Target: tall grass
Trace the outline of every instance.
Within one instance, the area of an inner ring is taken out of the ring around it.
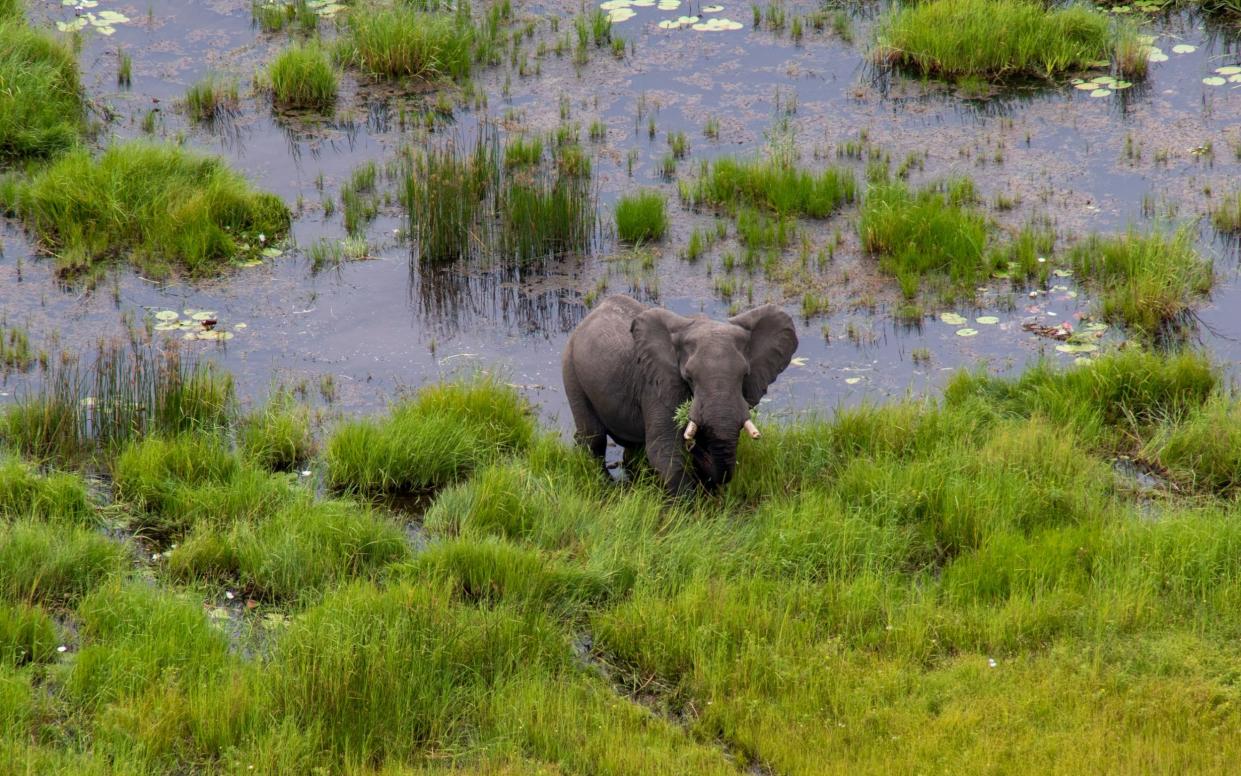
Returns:
[[[53,157],[75,146],[85,125],[83,94],[75,55],[69,48],[46,33],[28,28],[18,3],[14,2],[9,12],[0,14],[0,84],[5,84],[0,90],[0,162]]]
[[[881,270],[898,278],[907,297],[915,295],[922,277],[932,275],[947,277],[954,285],[975,285],[985,272],[985,253],[990,227],[987,218],[971,206],[974,198],[972,183],[965,178],[913,192],[904,183],[885,183],[870,188],[862,208],[858,226],[863,248],[868,253],[879,257]]]
[[[281,51],[268,66],[267,78],[271,86],[273,101],[277,107],[288,109],[305,109],[323,111],[330,109],[335,102],[338,88],[337,77],[327,54],[318,43],[293,44]]]
[[[448,263],[475,256],[484,251],[492,239],[492,221],[498,208],[497,193],[499,187],[500,151],[498,136],[493,129],[479,132],[473,150],[462,154],[454,141],[431,145],[408,160],[404,178],[403,200],[409,215],[410,232],[416,243],[416,253],[421,260],[433,264]]]
[[[1072,248],[1070,256],[1076,272],[1099,286],[1099,307],[1105,318],[1121,322],[1148,336],[1155,336],[1185,316],[1195,300],[1207,294],[1214,284],[1212,264],[1197,253],[1189,230],[1183,229],[1171,235],[1154,234],[1144,235],[1132,231],[1119,237],[1094,236]]]
[[[935,77],[979,76],[996,79],[1025,76],[1050,78],[1071,71],[1087,69],[1098,60],[1115,60],[1121,74],[1131,78],[1145,73],[1145,57],[1133,58],[1131,49],[1138,48],[1136,27],[1113,24],[1105,14],[1085,6],[1048,7],[1025,0],[934,0],[924,3],[895,7],[879,20],[876,30],[876,55],[880,60]]]
[[[15,210],[38,239],[41,248],[55,255],[60,273],[79,272],[108,259],[123,255],[151,274],[168,275],[175,266],[193,275],[216,274],[232,260],[257,255],[264,245],[279,240],[290,227],[290,212],[277,196],[256,192],[242,176],[231,170],[218,158],[199,155],[174,146],[134,142],[110,147],[97,159],[84,149],[74,151],[15,186],[11,200],[1,204]]]
[[[130,439],[154,433],[174,433],[191,430],[215,430],[224,427],[234,412],[232,375],[222,374],[185,356],[174,347],[166,350],[101,341],[87,364],[67,353],[51,366],[39,391],[21,397],[0,416],[0,439],[23,454],[38,460],[77,464],[99,452],[114,451]]]
[[[704,173],[691,185],[683,189],[682,194],[691,205],[707,204],[733,212],[744,206],[764,208],[782,216],[805,216],[815,218],[826,218],[841,207],[854,201],[857,193],[856,180],[851,169],[830,167],[816,174],[775,160],[741,160],[721,158],[704,167]]]
[[[666,212],[666,203],[663,195],[656,191],[641,191],[635,194],[619,197],[615,207],[615,216],[617,236],[622,242],[639,243],[662,239],[668,227],[668,220]]]
[[[464,78],[470,74],[474,58],[474,44],[476,32],[469,17],[468,4],[462,4],[463,13],[425,12],[405,3],[392,6],[362,7],[349,15],[347,32],[343,38],[340,51],[345,60],[374,75],[389,78]]]

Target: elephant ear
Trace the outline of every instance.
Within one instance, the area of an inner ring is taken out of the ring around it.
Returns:
[[[798,345],[798,340],[794,323],[791,317],[776,305],[767,304],[741,314],[730,319],[730,323],[747,330],[750,336],[746,354],[749,362],[749,371],[743,382],[743,394],[750,407],[756,406],[765,394],[769,386],[789,364]]]
[[[691,320],[664,309],[651,308],[638,315],[631,323],[631,334],[634,339],[639,367],[647,380],[656,385],[676,386],[682,383],[677,347],[673,339]]]

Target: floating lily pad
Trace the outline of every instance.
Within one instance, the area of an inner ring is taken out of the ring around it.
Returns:
[[[1238,75],[1233,75],[1228,77],[1228,81],[1231,83],[1241,83],[1241,74],[1236,74]]]
[[[203,321],[216,318],[217,314],[212,311],[199,311],[191,316],[194,321]]]
[[[1227,84],[1227,78],[1216,76],[1202,78],[1202,83],[1211,86],[1221,86]]]
[[[1102,322],[1091,322],[1084,324],[1083,329],[1085,332],[1100,333],[1109,329],[1109,325]]]
[[[1070,270],[1060,269],[1056,269],[1051,272],[1055,277],[1062,278],[1066,278],[1071,277],[1074,273]]]
[[[247,328],[247,324],[243,322],[234,325],[233,328],[236,330],[243,330]]]
[[[661,11],[672,11],[678,9],[681,4],[678,0],[660,0],[656,8]]]
[[[984,325],[996,325],[999,321],[998,317],[994,316],[980,316],[975,319],[976,323]]]
[[[975,329],[966,327],[968,328],[961,328],[956,331],[956,335],[962,337],[972,337],[977,335],[978,331]]]
[[[947,312],[941,314],[939,317],[941,321],[948,325],[959,326],[964,324],[968,321],[966,318],[956,313]]]
[[[662,29],[678,29],[680,25],[677,21],[673,20],[663,20],[658,23],[658,27]]]
[[[152,328],[156,331],[176,331],[182,328],[178,322],[162,322],[157,324]]]
[[[163,321],[172,321],[177,319],[179,315],[176,311],[170,310],[162,310],[155,313],[154,317],[158,320]]]
[[[677,19],[678,23],[682,25],[691,25],[698,22],[700,17],[696,16],[682,16]]]
[[[69,22],[57,21],[56,25],[58,30],[62,32],[71,32],[83,29],[87,23],[86,18],[79,17]]]
[[[1074,89],[1085,91],[1091,91],[1097,88],[1095,84],[1090,82],[1082,82],[1074,84]]]
[[[1099,76],[1090,80],[1095,84],[1106,85],[1113,83],[1117,80],[1113,76]]]
[[[629,7],[631,4],[631,0],[608,0],[600,5],[600,9],[606,11],[610,11]]]
[[[96,16],[98,22],[104,25],[111,25],[129,23],[130,18],[119,12],[108,10],[98,12]]]
[[[1168,61],[1168,56],[1159,48],[1154,46],[1150,46],[1148,52],[1148,61],[1155,63]]]
[[[1113,90],[1121,90],[1130,88],[1134,85],[1130,82],[1121,80],[1113,82],[1110,86]]]
[[[260,254],[267,258],[276,258],[281,256],[283,252],[281,249],[273,247],[263,248]]]
[[[1184,54],[1191,53],[1197,50],[1196,46],[1188,44],[1177,44],[1172,47],[1172,52],[1178,54]]]
[[[1214,69],[1217,74],[1227,76],[1241,74],[1241,66],[1225,66]]]
[[[1092,91],[1089,95],[1093,98],[1107,97],[1111,95],[1112,91],[1109,89],[1104,88],[1100,88]]]
[[[710,19],[705,22],[700,22],[692,26],[692,29],[699,31],[723,31],[740,30],[744,28],[741,23],[720,17]]]
[[[232,339],[235,335],[231,332],[214,330],[198,332],[194,337],[199,340],[208,341],[226,341]]]
[[[861,382],[863,378],[859,377],[850,377],[845,379],[846,384],[853,385],[857,384]]]
[[[652,7],[656,5],[656,0],[631,0],[631,7]]]
[[[612,23],[620,23],[629,20],[637,13],[630,8],[620,8],[609,12],[609,17]]]

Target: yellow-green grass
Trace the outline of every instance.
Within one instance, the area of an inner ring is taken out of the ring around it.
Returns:
[[[175,269],[197,276],[218,274],[232,262],[257,255],[265,246],[282,238],[291,224],[288,208],[273,194],[256,192],[241,175],[231,170],[218,158],[199,155],[175,146],[133,142],[110,147],[96,159],[85,149],[75,150],[13,187],[3,205],[16,212],[37,238],[40,248],[54,255],[59,272],[76,273],[113,258],[126,258],[147,272],[165,276]]]
[[[44,474],[15,456],[0,454],[0,519],[33,518],[50,522],[85,523],[93,516],[93,508],[84,483],[80,477],[74,474],[53,472]]]
[[[1094,236],[1073,247],[1070,255],[1075,271],[1098,287],[1100,313],[1107,319],[1120,322],[1148,337],[1154,337],[1185,317],[1194,303],[1208,294],[1215,282],[1212,263],[1200,255],[1194,247],[1193,236],[1187,228],[1173,234],[1142,234],[1132,231],[1124,235],[1111,237]]]
[[[186,92],[183,102],[184,109],[192,121],[208,123],[234,112],[239,108],[239,86],[236,78],[215,74],[210,74],[193,84]]]
[[[1131,77],[1145,76],[1146,60],[1136,27],[1114,23],[1105,13],[1083,5],[1047,6],[1028,0],[933,0],[923,3],[896,6],[878,21],[875,33],[875,55],[879,60],[928,76],[949,78],[977,76],[996,80],[1017,77],[1051,78],[1069,72],[1085,70],[1102,61],[1112,61],[1121,75]]]
[[[668,222],[666,211],[666,203],[663,195],[656,191],[641,191],[635,194],[619,197],[615,207],[615,216],[617,236],[620,241],[636,244],[661,239],[667,230]]]
[[[0,101],[0,165],[23,160],[53,157],[77,145],[85,122],[83,99],[76,57],[69,47],[46,33],[28,27],[19,4],[10,0],[0,10]]]
[[[1241,191],[1224,197],[1221,202],[1211,209],[1211,219],[1215,229],[1221,233],[1229,235],[1236,235],[1241,234]]]
[[[303,44],[295,44],[281,51],[268,66],[267,77],[272,93],[273,102],[277,107],[285,109],[305,109],[321,111],[329,110],[335,102],[338,88],[337,77],[327,54],[318,42]]]
[[[1226,433],[1204,446],[1203,437],[1237,415],[1236,400],[1202,356],[1131,349],[1065,371],[1042,363],[1016,379],[962,373],[941,400],[903,401],[766,425],[763,440],[742,440],[736,479],[718,496],[670,501],[652,477],[610,485],[591,458],[554,434],[540,434],[511,390],[487,381],[432,387],[368,425],[385,444],[419,431],[417,420],[440,414],[492,442],[484,452],[440,475],[417,542],[406,544],[394,513],[324,497],[254,467],[214,430],[134,443],[116,464],[119,513],[168,509],[170,492],[253,487],[243,471],[295,489],[287,498],[238,514],[206,506],[167,558],[135,565],[128,545],[92,533],[126,559],[73,584],[23,595],[21,586],[0,585],[0,754],[46,773],[164,773],[191,770],[276,773],[665,774],[972,772],[1226,772],[1241,751],[1241,710],[1234,702],[1233,675],[1241,654],[1241,516],[1227,474],[1241,444]],[[1119,453],[1171,474],[1177,486],[1145,494],[1113,468]],[[390,457],[350,460],[351,483],[396,481]],[[45,607],[56,607],[73,628],[60,629]],[[60,545],[86,541],[62,525]],[[49,527],[22,517],[13,528]]]
[[[244,457],[265,469],[272,471],[292,471],[299,463],[308,462],[315,450],[315,442],[310,427],[309,410],[305,407],[297,404],[286,394],[277,394],[268,405],[244,418],[238,429],[238,446]]]
[[[464,78],[470,74],[474,59],[475,30],[468,15],[468,5],[465,13],[435,12],[422,11],[410,4],[399,3],[394,5],[363,6],[349,15],[347,30],[338,49],[342,59],[377,77],[429,79],[440,78]]]

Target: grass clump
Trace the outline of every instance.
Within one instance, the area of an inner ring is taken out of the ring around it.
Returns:
[[[128,567],[131,559],[130,550],[124,545],[87,528],[23,521],[0,523],[0,598],[13,603],[43,604],[54,607],[68,605],[107,579],[120,574]]]
[[[724,158],[711,163],[702,176],[682,194],[693,204],[707,203],[733,212],[744,206],[763,208],[782,216],[805,216],[813,218],[826,218],[842,206],[854,202],[857,193],[855,176],[850,169],[830,167],[817,174],[774,160],[740,160]]]
[[[986,274],[985,250],[990,230],[988,219],[971,206],[974,186],[966,179],[958,179],[939,186],[932,186],[913,193],[904,183],[879,184],[870,189],[861,210],[859,229],[863,250],[880,258],[880,270],[897,277],[907,298],[915,297],[921,277],[929,275],[945,277],[958,287],[972,287]]]
[[[1171,235],[1154,234],[1144,235],[1132,231],[1123,236],[1103,237],[1095,235],[1073,247],[1070,255],[1075,271],[1098,286],[1101,313],[1105,318],[1122,323],[1147,336],[1156,336],[1185,316],[1195,300],[1208,294],[1215,280],[1212,265],[1195,251],[1190,231],[1183,229]]]
[[[665,197],[657,191],[641,191],[633,195],[621,196],[618,200],[615,209],[617,236],[621,241],[635,244],[662,239],[667,230],[668,224]]]
[[[57,655],[56,648],[59,644],[57,628],[49,615],[39,608],[26,605],[12,606],[0,604],[0,667],[18,667],[30,663],[51,662]]]
[[[192,85],[187,91],[183,101],[184,108],[191,121],[202,123],[210,123],[224,116],[234,113],[239,107],[239,87],[236,79],[215,75],[209,75]]]
[[[6,202],[35,234],[42,248],[56,256],[58,270],[64,273],[80,272],[113,257],[126,256],[146,272],[167,276],[175,266],[197,276],[215,274],[231,261],[257,256],[264,245],[278,240],[289,230],[290,212],[277,196],[254,191],[241,175],[229,169],[220,159],[200,155],[172,146],[133,142],[110,147],[96,160],[85,150],[74,151],[16,186],[13,201]]]
[[[337,77],[326,52],[316,42],[302,45],[296,44],[281,51],[269,65],[267,75],[275,105],[281,109],[329,110],[335,102],[338,88]]]
[[[309,414],[306,408],[298,405],[287,394],[278,394],[267,406],[243,419],[238,430],[238,446],[244,458],[269,471],[292,471],[301,463],[308,461],[315,452],[315,446],[309,422]]]
[[[1211,210],[1211,220],[1215,229],[1222,234],[1235,235],[1241,234],[1241,191],[1223,198],[1223,201]]]
[[[0,322],[0,373],[9,370],[24,371],[30,368],[35,360],[35,355],[30,345],[29,336],[26,330],[15,326],[7,327]]]
[[[458,3],[454,11],[437,3],[406,3],[358,7],[349,14],[347,30],[339,49],[341,58],[376,76],[386,78],[412,78],[426,80],[441,78],[463,79],[469,76],[475,62],[491,63],[498,60],[498,42],[501,32],[500,25],[512,14],[509,2],[492,5],[484,19],[475,23],[468,3]]]
[[[0,455],[0,518],[9,519],[29,518],[49,522],[86,523],[92,518],[94,511],[84,483],[79,476],[60,472],[40,474],[16,457]]]
[[[534,425],[527,404],[515,391],[489,379],[480,377],[465,384],[443,384],[423,389],[416,397],[396,404],[385,419],[377,421],[361,420],[347,422],[329,438],[326,453],[329,483],[335,488],[365,493],[414,492],[445,485],[499,455],[524,448],[531,440]]]
[[[880,20],[876,33],[876,56],[883,61],[934,77],[979,76],[996,80],[1015,77],[1051,78],[1066,72],[1087,69],[1100,60],[1116,60],[1122,75],[1131,77],[1145,73],[1143,56],[1139,74],[1130,49],[1136,47],[1137,29],[1126,25],[1114,26],[1105,14],[1085,6],[1048,7],[1026,0],[933,0],[925,3],[896,7]]]
[[[43,32],[29,29],[18,4],[14,3],[14,11],[0,15],[0,105],[0,164],[23,160],[53,157],[75,146],[84,127],[84,104],[76,57],[69,47]]]

